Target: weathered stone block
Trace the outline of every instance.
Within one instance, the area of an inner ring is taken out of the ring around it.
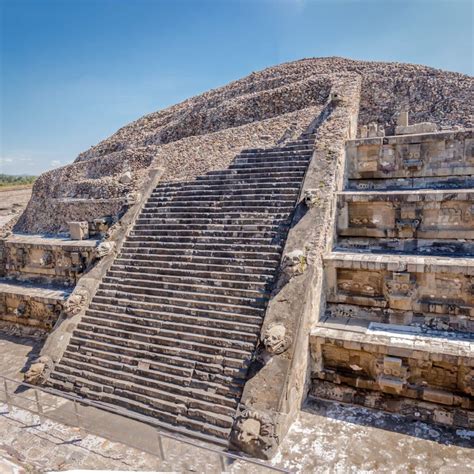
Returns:
[[[435,124],[427,122],[421,122],[421,123],[410,125],[400,125],[396,126],[395,130],[395,134],[398,135],[419,134],[426,133],[432,133],[437,131],[437,127]]]
[[[83,221],[79,222],[68,222],[70,236],[72,240],[84,240],[89,238],[89,226],[87,221]]]

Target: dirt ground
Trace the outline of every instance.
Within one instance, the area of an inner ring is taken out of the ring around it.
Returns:
[[[15,216],[22,212],[26,206],[31,196],[32,188],[17,187],[19,188],[8,188],[4,189],[0,188],[0,229],[10,221]]]

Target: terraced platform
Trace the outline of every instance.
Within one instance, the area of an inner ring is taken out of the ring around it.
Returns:
[[[338,194],[337,240],[333,252],[325,256],[326,310],[311,332],[311,346],[314,361],[312,394],[318,397],[340,399],[392,411],[401,410],[418,419],[472,429],[474,425],[474,303],[472,285],[474,271],[473,246],[473,189],[463,187],[472,180],[472,130],[456,133],[439,133],[349,141],[347,147],[348,188]]]

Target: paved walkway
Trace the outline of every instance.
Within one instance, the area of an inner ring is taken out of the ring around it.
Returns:
[[[385,414],[367,409],[332,403],[319,403],[311,402],[300,414],[283,443],[279,452],[272,461],[274,465],[286,468],[293,472],[341,473],[398,473],[402,474],[411,473],[423,474],[444,473],[468,474],[474,471],[474,432],[448,430],[443,428],[418,422],[408,422],[401,416]]]

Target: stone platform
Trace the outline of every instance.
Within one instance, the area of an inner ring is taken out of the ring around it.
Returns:
[[[471,213],[474,203],[474,190],[471,183],[474,160],[472,130],[460,132],[445,132],[348,141],[346,148],[347,187],[337,195],[336,240],[333,251],[324,258],[325,276],[325,306],[311,332],[310,343],[313,361],[311,395],[321,399],[333,399],[403,414],[412,418],[470,429],[474,428],[474,308],[473,290],[474,264],[473,254],[474,224]]]
[[[96,252],[99,240],[94,239],[75,241],[66,237],[19,234],[12,234],[0,240],[0,321],[29,328],[36,328],[46,331],[50,331],[58,319],[64,307],[66,301],[80,277],[93,265],[97,257]]]

